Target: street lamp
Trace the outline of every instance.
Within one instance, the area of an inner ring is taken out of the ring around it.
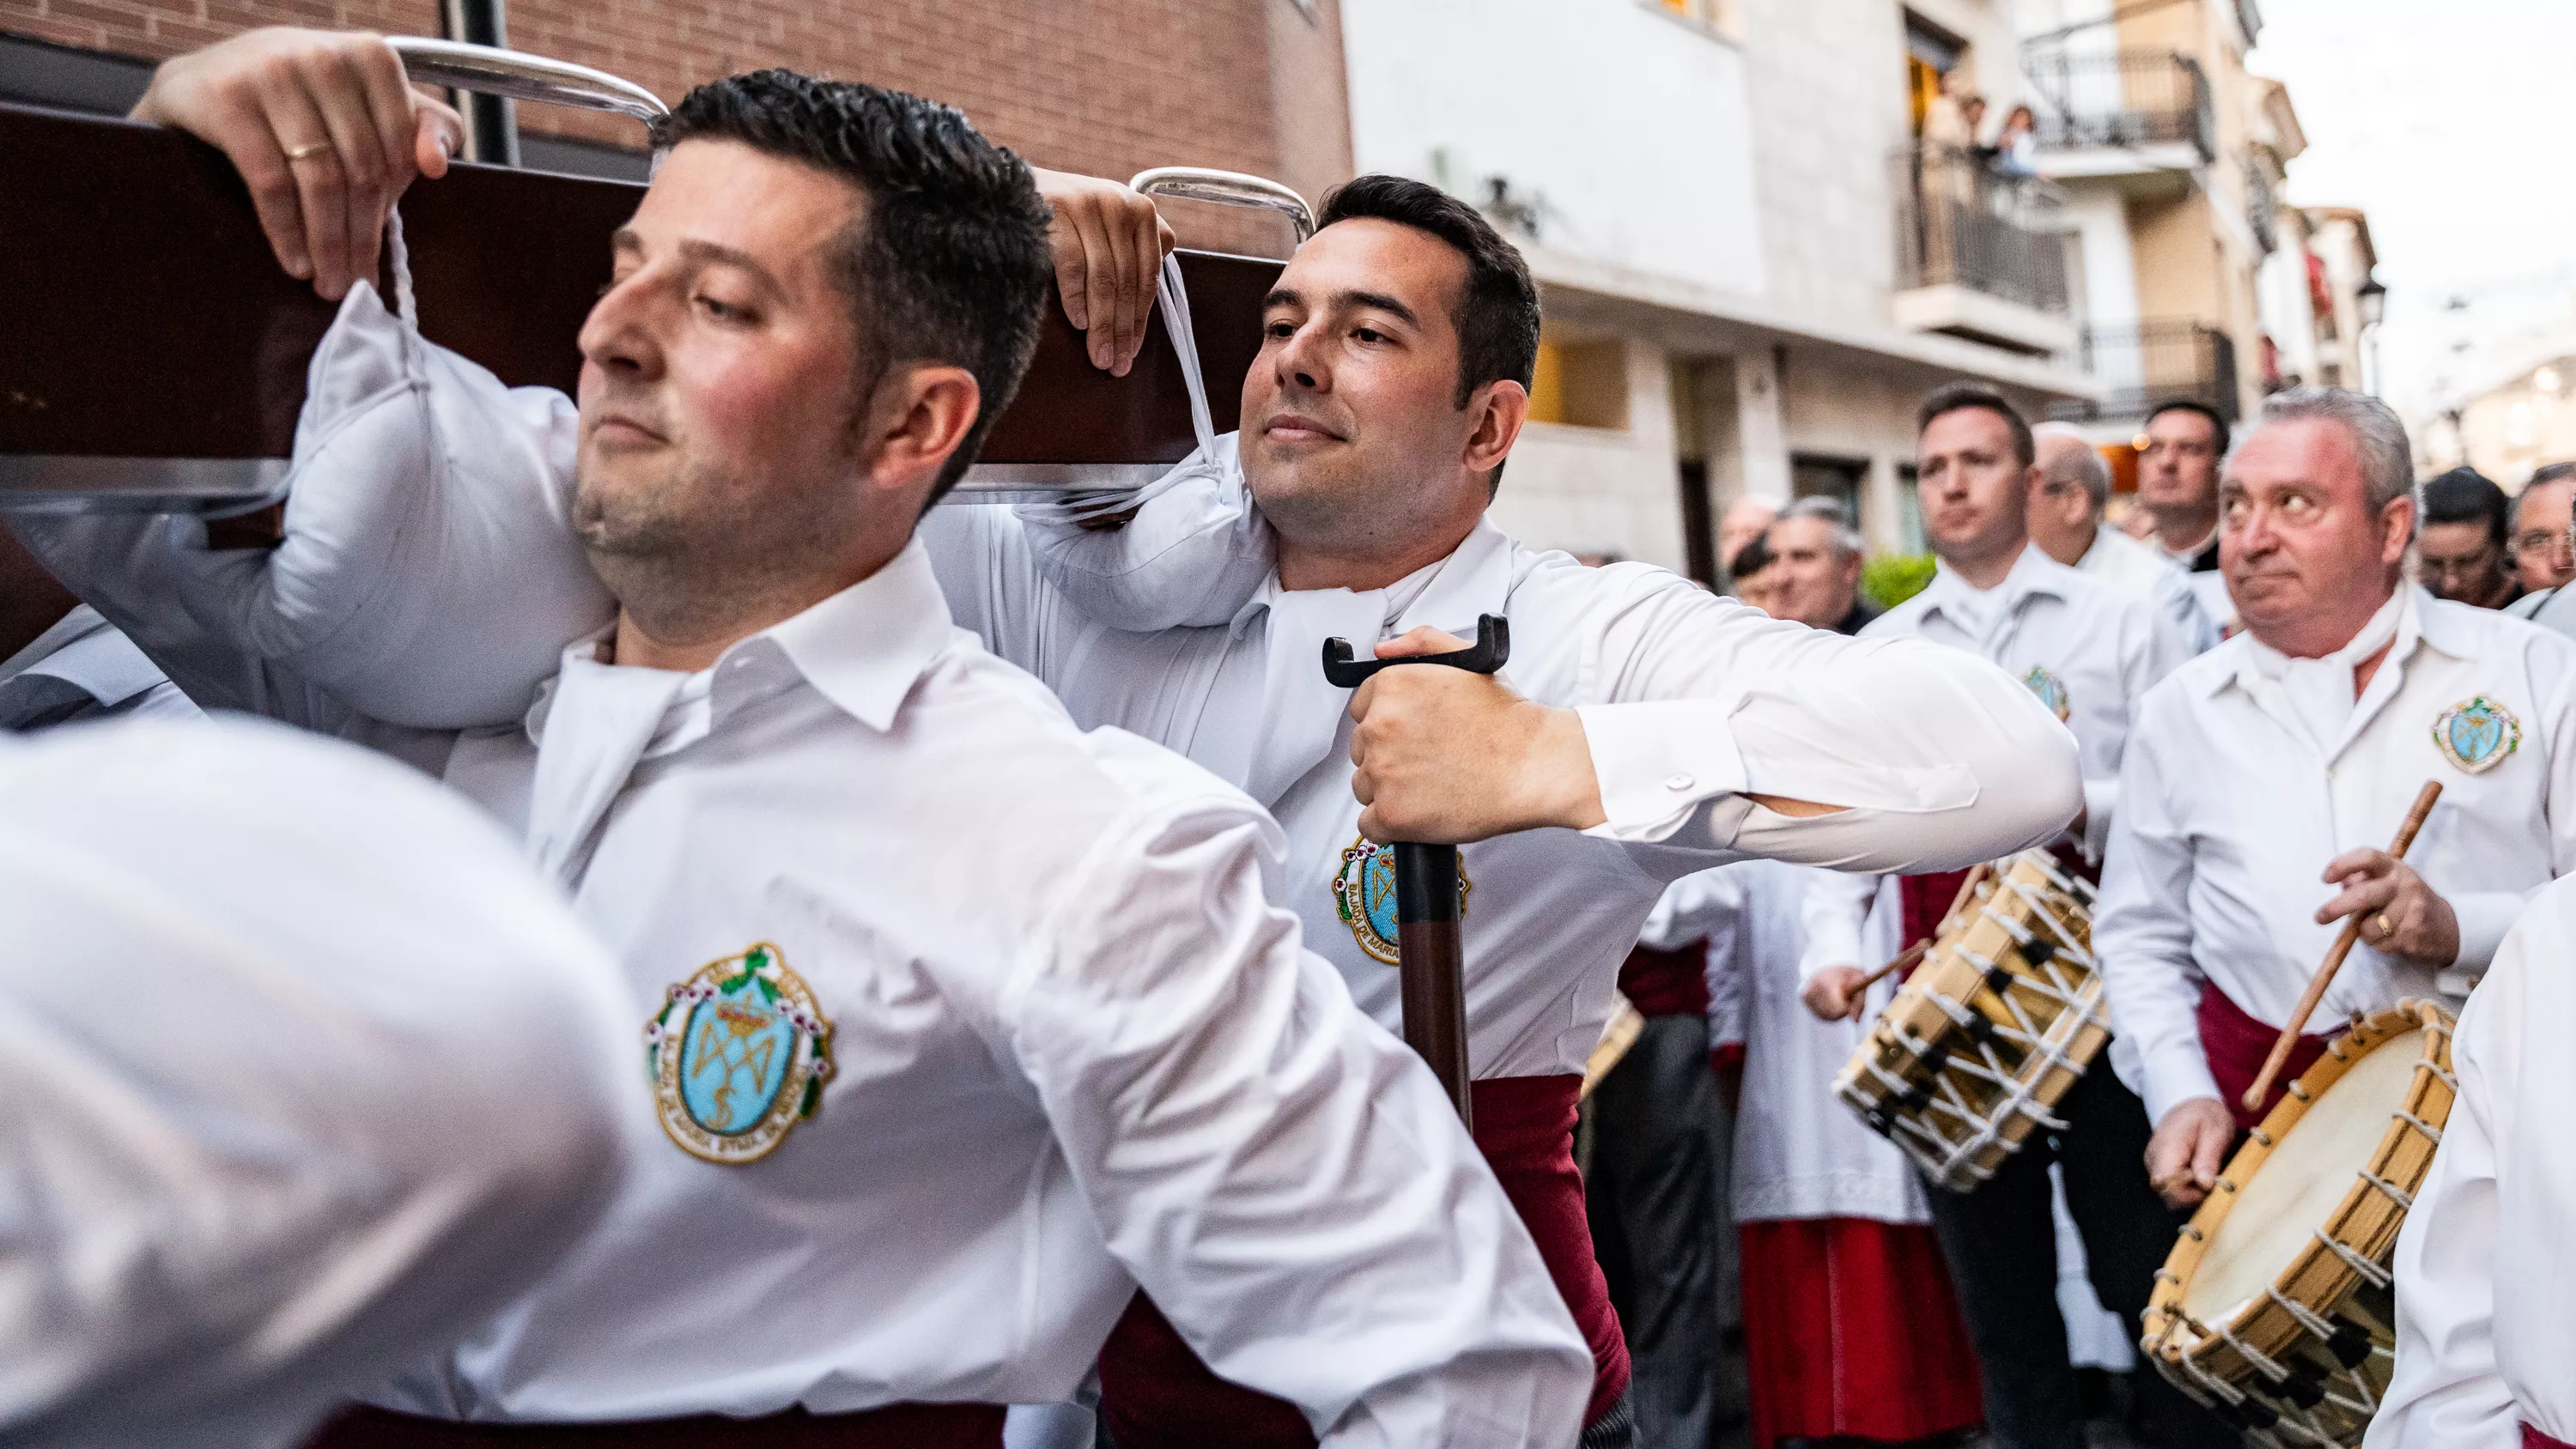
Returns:
[[[2378,333],[2385,314],[2387,289],[2372,276],[2367,276],[2355,293],[2355,302],[2367,351],[2367,392],[2377,397],[2381,390],[2381,380]]]

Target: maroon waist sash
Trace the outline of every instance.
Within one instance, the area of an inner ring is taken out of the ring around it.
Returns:
[[[2521,1426],[2521,1441],[2524,1449],[2576,1449],[2576,1445],[2545,1435],[2526,1423]]]
[[[1622,965],[1617,987],[1641,1015],[1650,1018],[1665,1016],[1706,1017],[1710,1004],[1706,973],[1706,941],[1695,941],[1680,949],[1665,950],[1638,945]]]
[[[476,1423],[442,1420],[358,1406],[333,1419],[307,1441],[303,1449],[1002,1449],[1006,1408],[998,1405],[901,1404],[852,1414],[813,1415],[800,1408],[752,1419],[710,1415],[627,1422],[551,1424]]]
[[[1582,1183],[1573,1163],[1572,1142],[1581,1078],[1570,1075],[1477,1079],[1471,1085],[1475,1140],[1531,1235],[1593,1353],[1597,1375],[1585,1422],[1595,1422],[1615,1405],[1631,1377],[1625,1341],[1592,1247]],[[1282,1400],[1223,1380],[1210,1371],[1141,1291],[1104,1346],[1100,1360],[1102,1420],[1121,1449],[1202,1449],[1218,1443],[1233,1449],[1313,1449],[1316,1441],[1300,1410]]]
[[[2301,1036],[2260,1107],[2250,1112],[2243,1107],[2242,1096],[2251,1087],[2279,1034],[2278,1029],[2251,1017],[2215,986],[2205,982],[2195,1014],[2209,1070],[2240,1132],[2254,1128],[2286,1092],[2286,1088],[2320,1058],[2334,1033]]]

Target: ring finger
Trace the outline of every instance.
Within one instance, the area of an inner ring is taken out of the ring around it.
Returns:
[[[296,185],[317,292],[335,300],[344,293],[351,272],[347,220],[349,201],[348,179],[331,128],[298,79],[288,78],[263,87],[261,98],[270,127],[279,138]]]

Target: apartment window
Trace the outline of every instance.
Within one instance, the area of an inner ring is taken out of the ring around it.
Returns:
[[[1968,47],[1962,39],[1908,11],[1905,16],[1907,51],[1906,63],[1913,132],[1919,136],[1933,101],[1940,93],[1944,78],[1967,61]]]
[[[1628,425],[1625,347],[1618,341],[1571,342],[1543,336],[1533,373],[1529,421],[1604,429],[1622,429]]]
[[[1915,464],[1905,463],[1897,466],[1897,495],[1898,513],[1895,546],[1897,552],[1909,555],[1919,555],[1929,551],[1928,538],[1924,527],[1919,488],[1919,470]]]
[[[1861,460],[1798,454],[1791,459],[1792,493],[1797,498],[1828,498],[1839,502],[1855,522],[1859,517],[1861,492],[1868,464]]]

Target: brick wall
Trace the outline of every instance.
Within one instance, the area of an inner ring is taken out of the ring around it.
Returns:
[[[1279,177],[1314,197],[1350,170],[1337,0],[1317,0],[1313,15],[1291,0],[615,0],[511,0],[506,21],[512,46],[593,66],[644,84],[670,101],[705,79],[773,64],[905,89],[960,105],[984,130],[1038,164],[1122,178],[1153,164],[1200,164]],[[436,0],[0,0],[0,30],[60,44],[157,60],[256,26],[281,23],[437,35]],[[640,139],[632,121],[522,105],[522,128],[632,145]],[[1243,245],[1269,231],[1176,216],[1197,242]]]

